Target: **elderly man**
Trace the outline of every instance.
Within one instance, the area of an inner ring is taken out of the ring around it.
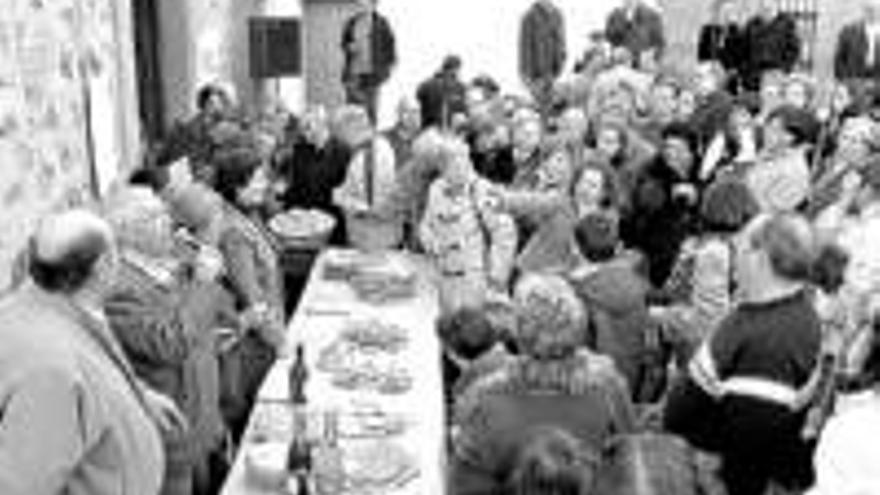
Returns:
[[[386,138],[372,129],[367,115],[363,107],[350,106],[339,109],[338,120],[344,127],[341,132],[345,141],[354,151],[345,180],[333,193],[335,204],[345,212],[347,234],[349,243],[361,249],[384,249],[397,247],[402,239],[402,222],[398,215],[398,208],[396,204],[397,174],[394,151]]]
[[[202,262],[205,258],[196,255],[194,265],[176,256],[171,217],[163,201],[147,188],[129,188],[116,193],[109,202],[107,210],[120,246],[121,268],[111,296],[105,305],[110,326],[130,359],[137,375],[151,386],[174,399],[192,426],[185,436],[171,440],[167,446],[168,460],[163,495],[198,495],[212,493],[211,487],[224,473],[211,473],[211,456],[220,452],[225,430],[220,412],[220,396],[217,329],[222,327],[236,329],[238,324],[231,297],[215,281],[219,264]]]
[[[422,112],[419,103],[414,99],[407,97],[403,97],[399,102],[397,108],[397,121],[394,126],[387,130],[383,133],[394,151],[396,165],[399,171],[412,159],[413,143],[420,134],[422,126]]]
[[[160,432],[180,431],[184,426],[171,401],[142,385],[107,325],[103,309],[104,301],[116,278],[119,261],[111,228],[92,213],[76,210],[49,217],[41,224],[29,243],[29,271],[32,278],[0,303],[0,405],[0,493],[7,495],[156,495],[161,488],[164,460]]]
[[[718,451],[722,458],[722,477],[731,495],[762,495],[771,483],[793,490],[803,489],[812,483],[811,450],[800,435],[807,415],[807,405],[813,393],[822,336],[821,324],[807,287],[818,256],[817,242],[811,226],[804,218],[791,214],[761,215],[751,222],[736,243],[736,273],[739,284],[740,304],[721,323],[696,354],[689,368],[686,380],[669,395],[665,413],[666,429],[683,436],[696,445]]]
[[[880,0],[863,0],[863,14],[861,19],[844,27],[838,37],[834,62],[834,73],[836,78],[840,80],[861,79],[874,79],[880,76]]]

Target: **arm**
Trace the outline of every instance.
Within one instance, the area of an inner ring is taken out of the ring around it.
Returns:
[[[66,492],[68,479],[77,469],[88,451],[102,435],[97,418],[90,417],[96,413],[84,390],[76,384],[70,374],[59,370],[49,370],[30,375],[5,399],[2,410],[2,427],[0,431],[0,493],[7,495],[54,495]]]
[[[435,212],[438,202],[442,180],[439,180],[434,182],[429,189],[427,205],[419,224],[419,239],[425,251],[430,255],[436,255],[438,251],[438,239],[436,225],[436,216]]]
[[[689,304],[678,305],[670,308],[675,319],[683,320],[686,326],[698,333],[690,336],[698,343],[705,335],[710,335],[713,329],[708,327],[721,316],[727,314],[731,306],[730,297],[730,259],[728,246],[718,243],[714,243],[703,248],[696,256],[693,274],[693,285]]]
[[[572,170],[564,161],[551,158],[543,163],[539,171],[540,179],[537,188],[530,190],[507,190],[502,192],[502,209],[514,216],[524,216],[529,215],[539,217],[554,214],[568,204],[568,191],[572,178]]]
[[[233,229],[225,231],[221,238],[219,248],[222,253],[232,287],[235,292],[245,307],[250,307],[261,302],[268,302],[269,298],[264,292],[259,283],[254,250],[250,242],[244,234]]]
[[[358,152],[353,154],[346,172],[345,178],[341,185],[334,189],[333,194],[333,199],[335,204],[345,211],[358,212],[362,212],[368,209],[364,195],[364,163],[362,152]]]
[[[147,362],[164,365],[178,366],[188,358],[193,342],[186,330],[186,326],[177,308],[170,304],[160,304],[155,300],[147,300],[133,290],[129,289],[113,295],[105,304],[105,309],[110,326],[128,355]]]
[[[517,233],[515,223],[511,217],[502,213],[493,210],[487,202],[477,198],[478,211],[483,227],[487,231],[488,249],[488,279],[494,285],[502,288],[506,287],[511,275],[516,256],[517,242]]]

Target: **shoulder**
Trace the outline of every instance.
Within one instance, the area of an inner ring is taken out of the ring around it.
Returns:
[[[711,262],[716,261],[721,261],[726,262],[730,256],[731,252],[730,241],[725,240],[717,237],[703,239],[696,248],[696,254],[697,258]]]

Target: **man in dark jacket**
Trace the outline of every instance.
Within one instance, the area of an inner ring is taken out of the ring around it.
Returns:
[[[880,77],[880,3],[875,0],[865,0],[863,18],[856,22],[845,26],[840,33],[838,38],[835,56],[834,71],[836,78],[841,80],[858,79],[871,79]]]
[[[698,62],[717,62],[724,68],[728,75],[728,90],[734,94],[739,88],[739,78],[746,55],[746,47],[743,36],[743,29],[737,22],[735,15],[736,3],[732,0],[723,0],[716,4],[715,18],[701,28],[698,43]]]
[[[659,59],[665,46],[664,31],[660,14],[641,0],[625,0],[624,5],[614,10],[608,18],[606,24],[606,35],[609,42],[615,47],[627,48],[633,56],[634,60],[641,60],[643,52],[648,52],[652,51],[655,58]]]
[[[464,85],[459,78],[459,73],[461,66],[461,59],[457,56],[452,55],[445,58],[439,71],[433,76],[421,84],[417,91],[417,98],[422,110],[422,128],[437,127],[446,129],[451,126],[452,118],[456,113],[466,114],[465,96],[466,90]]]
[[[396,43],[394,34],[387,19],[376,11],[377,0],[359,0],[362,10],[348,20],[343,28],[342,47],[345,57],[342,79],[345,86],[348,103],[364,105],[375,123],[378,94],[379,87],[388,80],[397,61]]]
[[[344,182],[351,153],[348,147],[330,134],[326,113],[322,108],[310,110],[303,118],[302,138],[294,145],[293,151],[287,159],[279,165],[278,175],[286,188],[282,196],[283,209],[298,208],[310,209],[317,208],[333,215],[337,221],[337,228],[332,240],[339,243],[343,238],[341,213],[334,204],[332,198],[333,190]]]
[[[761,11],[747,23],[743,34],[747,50],[747,60],[744,68],[743,83],[746,89],[750,91],[756,91],[760,88],[761,75],[765,72],[772,70],[778,70],[787,73],[792,71],[799,59],[801,51],[801,44],[796,23],[791,15],[778,10],[775,5],[775,0],[763,0]]]

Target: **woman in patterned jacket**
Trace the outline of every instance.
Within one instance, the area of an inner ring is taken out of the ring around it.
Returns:
[[[512,218],[493,209],[489,184],[476,174],[470,161],[468,146],[461,140],[451,136],[444,136],[433,143],[438,149],[429,152],[439,155],[442,175],[430,185],[427,204],[419,229],[422,246],[439,269],[441,304],[444,312],[452,312],[465,306],[480,307],[490,290],[506,292],[516,247],[516,232]]]

